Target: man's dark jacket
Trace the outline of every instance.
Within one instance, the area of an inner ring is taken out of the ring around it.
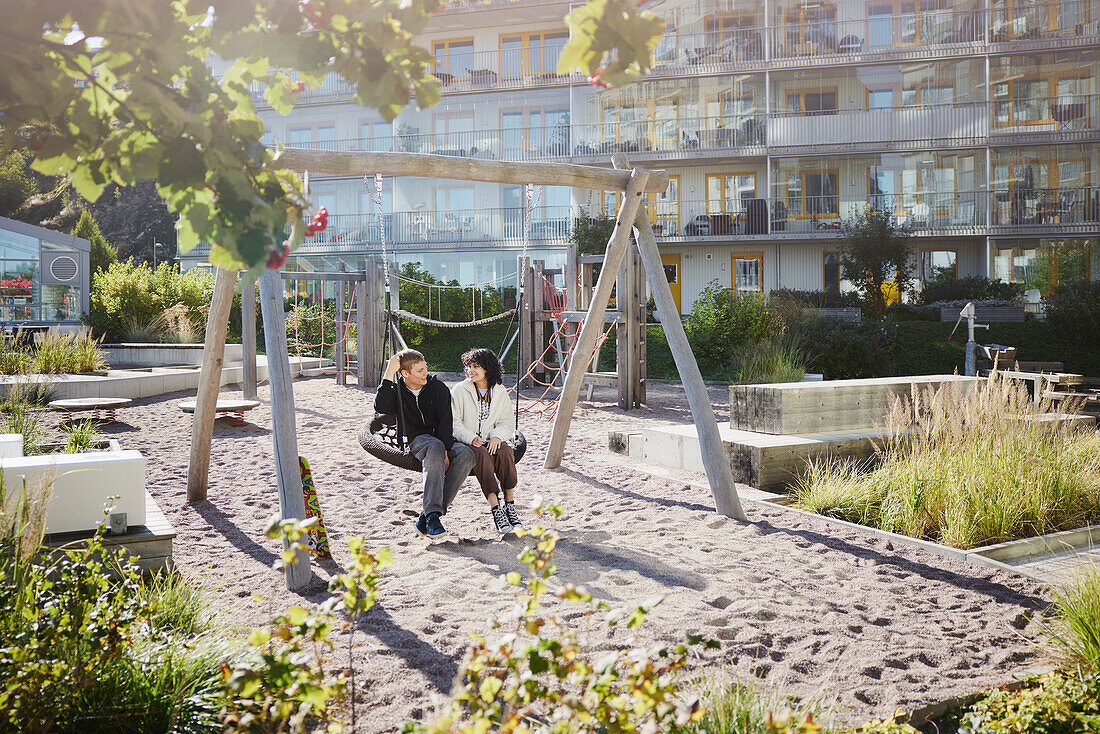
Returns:
[[[433,375],[429,375],[426,383],[417,397],[402,383],[400,390],[402,404],[403,432],[409,441],[419,435],[426,434],[432,435],[443,443],[446,450],[450,450],[454,443],[450,392],[444,383]],[[397,414],[398,386],[394,381],[383,380],[376,395],[375,410],[379,413]]]

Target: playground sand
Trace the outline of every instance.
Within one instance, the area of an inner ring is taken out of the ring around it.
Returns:
[[[715,515],[709,494],[636,471],[632,459],[607,450],[608,429],[652,422],[691,422],[680,387],[650,384],[648,408],[626,414],[615,407],[613,389],[597,389],[594,402],[577,408],[561,472],[541,468],[552,423],[534,415],[521,420],[531,448],[520,468],[519,504],[524,507],[536,493],[565,507],[556,561],[560,580],[582,585],[614,606],[666,595],[640,632],[591,633],[591,644],[602,648],[681,641],[686,631],[704,632],[723,646],[697,663],[697,671],[774,684],[787,693],[818,699],[841,722],[855,722],[933,703],[1006,682],[1023,669],[1043,662],[1033,643],[1027,617],[1043,606],[1040,586],[1014,574],[967,565],[772,507],[747,502],[748,525]],[[370,548],[391,547],[396,565],[385,573],[377,606],[363,618],[355,647],[360,732],[388,732],[407,720],[428,717],[449,690],[471,634],[495,635],[490,620],[511,612],[515,595],[499,578],[509,570],[526,571],[516,559],[522,539],[496,540],[482,495],[471,477],[444,519],[449,535],[434,544],[415,536],[413,524],[420,505],[418,475],[393,468],[365,455],[355,439],[360,422],[372,414],[373,392],[337,386],[331,377],[295,381],[299,452],[310,460],[336,561],[314,563],[314,580],[304,594],[288,592],[272,565],[281,546],[262,533],[278,503],[273,472],[268,388],[260,388],[261,407],[249,413],[244,428],[218,420],[214,433],[208,501],[186,504],[189,421],[175,406],[184,392],[135,401],[106,432],[148,457],[148,486],[177,531],[175,564],[186,577],[205,584],[224,629],[255,627],[288,606],[318,603],[327,597],[327,581],[348,558],[347,537],[361,534]],[[710,389],[720,420],[728,420],[725,389]],[[339,635],[331,666],[346,663],[346,638]]]

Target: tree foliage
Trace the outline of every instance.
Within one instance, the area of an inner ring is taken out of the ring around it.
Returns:
[[[105,268],[118,261],[118,250],[107,242],[101,232],[98,224],[93,216],[89,211],[85,210],[81,215],[77,224],[71,234],[89,241],[91,245],[90,258],[90,269],[93,274]]]
[[[907,226],[899,226],[890,212],[873,209],[859,211],[852,219],[843,222],[842,229],[845,240],[840,256],[840,263],[845,276],[863,296],[874,315],[881,318],[888,304],[884,285],[888,288],[896,287],[899,296],[912,288],[911,282],[914,268],[909,240],[910,232]]]
[[[34,184],[26,170],[26,163],[22,152],[15,150],[0,158],[0,216],[13,218],[35,190]]]
[[[202,240],[214,244],[209,261],[225,267],[250,269],[255,277],[269,260],[275,262],[303,238],[306,202],[298,175],[279,166],[278,155],[262,145],[263,127],[253,108],[249,87],[264,84],[266,101],[281,115],[293,109],[299,92],[337,73],[355,88],[355,101],[392,120],[411,100],[426,108],[440,99],[440,83],[429,73],[434,55],[413,42],[432,14],[443,8],[444,0],[308,0],[179,0],[170,3],[141,0],[24,1],[0,0],[6,23],[0,33],[0,112],[5,122],[0,140],[0,156],[25,145],[36,154],[34,169],[43,174],[69,176],[77,193],[94,202],[111,182],[124,185],[151,178],[179,222],[178,249],[186,253]],[[598,84],[645,72],[662,24],[635,7],[635,0],[594,0],[573,18],[574,36],[562,57],[596,75]],[[213,55],[233,62],[219,79],[209,65]],[[596,68],[604,57],[612,59],[602,78]]]

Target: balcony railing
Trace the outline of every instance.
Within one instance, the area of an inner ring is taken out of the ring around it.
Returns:
[[[991,10],[991,39],[993,43],[1051,39],[1062,39],[1097,35],[1100,18],[1096,17],[1095,3],[1088,0],[1064,0],[1036,3],[1019,0],[1010,0]]]
[[[1100,187],[1075,187],[1071,188],[994,191],[929,192],[862,196],[822,195],[746,198],[736,201],[706,200],[656,201],[651,198],[646,205],[657,237],[663,240],[727,240],[753,236],[782,238],[837,237],[842,235],[841,223],[868,209],[891,212],[899,225],[907,226],[918,236],[1042,230],[1056,234],[1095,231],[1100,227]],[[330,214],[328,229],[304,241],[307,249],[335,251],[381,247],[384,229],[386,245],[401,249],[431,248],[459,244],[476,244],[487,248],[523,245],[523,208],[499,207],[442,212],[422,210],[377,214]],[[576,217],[588,215],[577,208],[563,205],[539,207],[532,215],[528,237],[531,242],[563,244],[569,236]]]
[[[441,133],[409,132],[407,127],[392,136],[319,141],[304,146],[328,150],[413,152],[499,160],[541,160],[591,156],[604,158],[616,152],[635,153],[640,157],[690,157],[696,154],[718,156],[735,151],[761,154],[765,146],[774,153],[821,152],[830,146],[840,151],[979,146],[1002,136],[1034,136],[1037,142],[1068,142],[1093,139],[1100,133],[1100,95],[1065,95],[1058,97],[932,105],[890,107],[871,110],[831,110],[806,113],[758,112],[722,117],[685,117],[632,122],[560,124]]]

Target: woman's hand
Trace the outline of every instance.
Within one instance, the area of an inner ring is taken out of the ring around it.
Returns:
[[[480,436],[475,436],[471,443],[472,447],[479,447],[485,444],[484,439]]]
[[[494,456],[501,443],[501,439],[498,437],[492,437],[488,443],[488,447],[487,449],[490,454]]]

